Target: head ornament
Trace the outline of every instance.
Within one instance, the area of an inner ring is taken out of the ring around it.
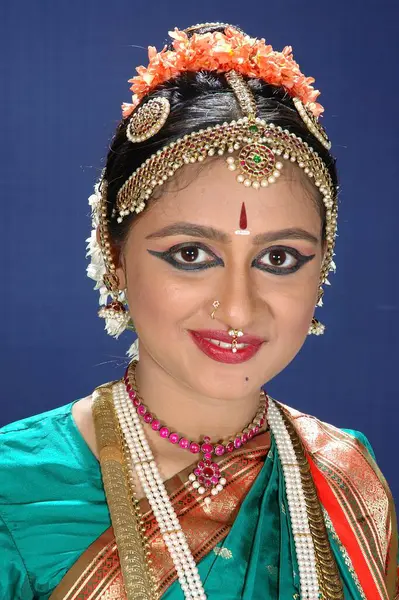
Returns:
[[[162,185],[185,165],[203,161],[209,156],[227,154],[227,167],[235,172],[237,181],[247,187],[258,189],[276,182],[284,168],[284,161],[297,164],[319,189],[326,211],[326,233],[327,245],[321,272],[321,284],[328,283],[328,272],[336,269],[333,261],[337,219],[337,205],[336,190],[326,165],[314,149],[297,135],[259,117],[255,98],[247,81],[251,78],[258,78],[272,85],[283,88],[292,99],[298,113],[314,137],[328,150],[331,145],[323,128],[317,120],[324,108],[315,101],[320,93],[311,86],[315,79],[303,75],[293,58],[291,46],[277,53],[265,41],[252,38],[228,25],[223,32],[194,33],[202,25],[198,25],[185,31],[174,30],[170,34],[173,40],[171,51],[165,46],[161,52],[149,47],[149,66],[137,68],[138,75],[130,80],[133,93],[132,103],[123,105],[123,115],[127,120],[126,137],[134,144],[144,142],[159,132],[167,121],[170,110],[169,101],[162,94],[154,95],[161,85],[184,72],[206,70],[223,73],[241,110],[242,118],[194,131],[158,150],[133,172],[119,190],[111,217],[121,223],[129,214],[142,212],[157,187]],[[117,337],[129,323],[128,313],[124,314],[124,293],[119,290],[108,231],[106,185],[101,185],[94,216],[99,228],[101,268],[93,268],[102,301],[106,305],[107,291],[112,297],[112,302],[101,309],[99,314],[106,319],[107,332]],[[93,257],[99,254],[92,237],[89,241],[89,254]],[[323,325],[312,323],[312,328],[320,333]],[[320,306],[322,292],[320,287]]]
[[[150,46],[148,50],[149,63],[147,67],[141,66],[136,68],[138,75],[129,80],[133,94],[131,103],[123,103],[122,108],[124,117],[129,117],[145,96],[154,91],[157,87],[184,72],[196,72],[204,70],[226,73],[233,70],[244,76],[260,79],[272,85],[284,88],[291,97],[298,97],[317,118],[323,111],[323,107],[315,101],[321,92],[313,88],[314,79],[303,75],[298,65],[293,58],[291,46],[285,47],[282,52],[274,51],[271,45],[267,44],[264,39],[253,38],[227,25],[224,32],[193,33],[190,37],[187,32],[176,28],[168,34],[173,40],[171,50],[166,46],[158,53],[155,47]]]
[[[131,118],[127,127],[126,134],[127,138],[133,143],[140,143],[150,138],[160,131],[167,119],[170,111],[170,104],[167,98],[161,97],[151,99],[137,109]]]

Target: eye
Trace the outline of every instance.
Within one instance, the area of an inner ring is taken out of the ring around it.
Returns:
[[[269,265],[273,267],[285,267],[285,268],[294,266],[296,264],[297,260],[293,255],[282,249],[272,249],[262,256],[262,260],[263,264]]]
[[[186,246],[181,248],[177,251],[170,254],[178,263],[183,264],[197,264],[207,262],[206,259],[207,255],[209,258],[209,255],[204,249],[194,245],[192,246]]]
[[[313,259],[316,255],[303,255],[297,250],[293,248],[282,246],[270,248],[258,256],[253,262],[251,266],[255,266],[264,271],[278,275],[286,275],[297,271],[306,263]]]
[[[223,261],[218,257],[206,246],[200,243],[186,243],[184,244],[175,245],[168,250],[163,252],[160,252],[148,249],[149,253],[167,262],[177,269],[186,270],[201,270],[216,266],[223,265]]]

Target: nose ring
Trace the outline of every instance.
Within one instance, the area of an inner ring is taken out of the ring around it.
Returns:
[[[213,320],[215,317],[215,313],[217,309],[220,305],[220,302],[217,300],[215,300],[212,305],[214,309],[210,315]]]
[[[232,336],[232,352],[235,353],[237,352],[237,342],[238,338],[244,335],[243,331],[239,329],[239,330],[234,329],[230,329],[228,332],[229,335]]]
[[[230,328],[228,331],[228,335],[232,337],[232,342],[231,344],[232,348],[232,352],[235,353],[237,352],[237,348],[238,338],[243,336],[244,335],[243,330]],[[220,305],[220,301],[216,300],[215,300],[212,305],[214,310],[212,312],[210,316],[213,320],[215,317],[215,313],[217,309],[218,309]]]

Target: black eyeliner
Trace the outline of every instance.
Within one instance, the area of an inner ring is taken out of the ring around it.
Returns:
[[[305,264],[313,259],[317,254],[309,255],[304,255],[302,254],[294,248],[285,246],[276,246],[267,249],[257,256],[251,264],[251,267],[255,267],[265,272],[277,275],[287,275],[293,273],[297,271]],[[297,261],[297,262],[294,266],[286,268],[282,267],[275,267],[267,265],[262,265],[256,262],[272,251],[283,251],[293,256]]]
[[[147,249],[148,253],[161,259],[168,263],[175,268],[184,271],[200,271],[217,266],[224,266],[223,260],[216,256],[206,245],[199,243],[186,242],[181,244],[177,244],[165,251],[158,251]],[[265,272],[277,275],[288,275],[297,271],[305,264],[313,259],[317,255],[303,255],[294,248],[286,246],[274,246],[263,251],[251,262],[251,267],[255,267]],[[173,255],[186,248],[196,248],[204,251],[214,256],[215,260],[198,264],[182,263],[173,258]],[[269,253],[278,250],[285,252],[295,258],[297,262],[294,266],[286,268],[259,264],[258,261]]]
[[[198,271],[217,266],[223,265],[223,261],[214,255],[212,251],[206,246],[200,243],[187,243],[178,244],[165,251],[158,251],[147,249],[150,254],[159,258],[170,264],[177,269],[185,271]],[[186,248],[197,248],[213,255],[216,260],[196,265],[188,263],[182,263],[173,258],[173,255]]]

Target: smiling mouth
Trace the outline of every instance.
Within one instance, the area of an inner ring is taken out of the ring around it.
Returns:
[[[219,340],[208,338],[203,338],[206,340],[216,346],[218,346],[225,349],[232,349],[232,344],[230,343],[223,342]],[[238,343],[234,345],[236,349],[241,349],[245,348],[249,346],[249,344],[239,343]]]

